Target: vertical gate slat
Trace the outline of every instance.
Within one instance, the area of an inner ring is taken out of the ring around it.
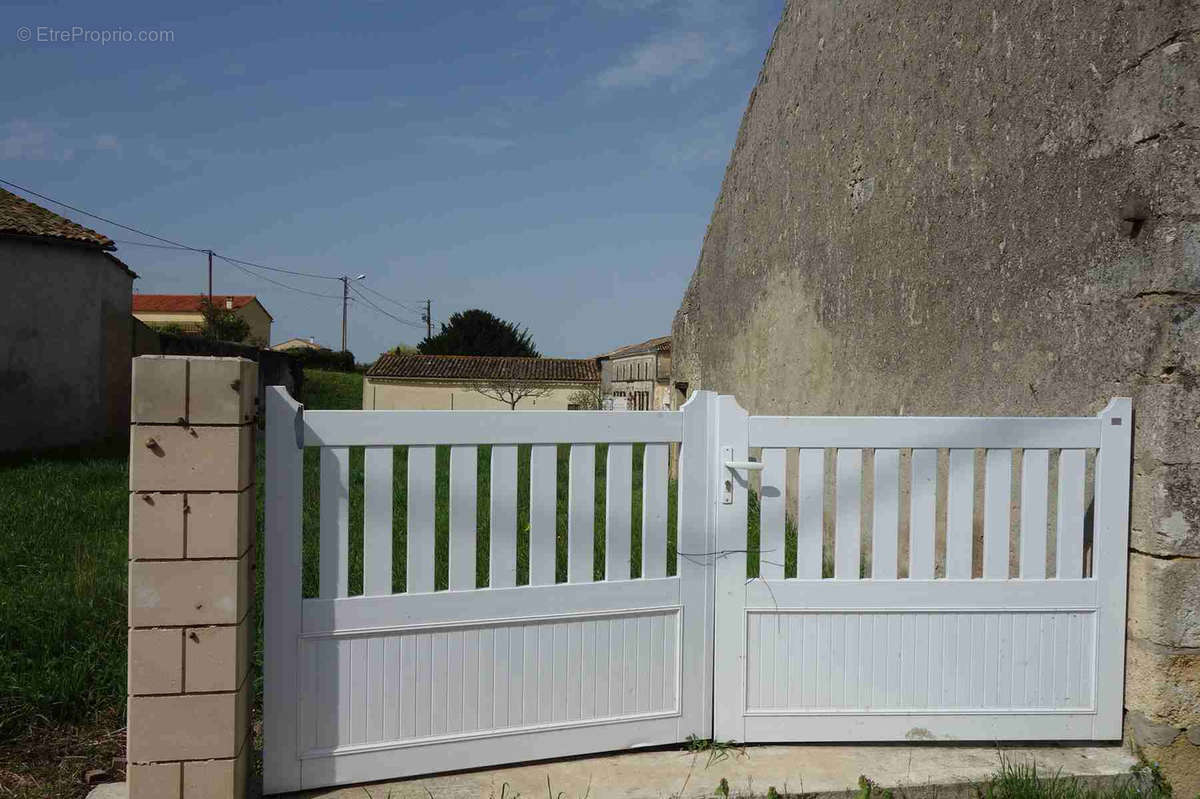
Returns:
[[[454,590],[470,590],[476,588],[477,582],[476,568],[477,538],[477,464],[478,452],[476,446],[453,446],[450,452],[449,492],[450,496],[449,519],[449,589]]]
[[[320,539],[319,594],[321,598],[332,598],[348,596],[349,548],[349,449],[344,447],[333,448],[320,449]]]
[[[986,454],[984,500],[984,522],[983,577],[993,579],[1007,579],[1009,574],[1010,515],[1012,482],[1012,451],[1008,449],[989,449]]]
[[[554,584],[556,576],[557,446],[551,445],[534,445],[531,450],[530,464],[529,515],[529,584],[534,585]]]
[[[799,451],[797,538],[797,577],[803,579],[821,579],[822,574],[824,495],[824,451],[820,449],[803,449]]]
[[[576,444],[571,446],[569,466],[568,510],[568,582],[589,582],[593,580],[595,491],[594,486],[595,446],[590,444]]]
[[[874,455],[874,485],[872,539],[872,579],[896,579],[898,562],[899,508],[899,449],[876,449]]]
[[[513,587],[516,583],[516,528],[517,506],[517,445],[494,445],[491,452],[490,484],[490,588]]]
[[[605,533],[606,537],[605,580],[628,580],[630,576],[631,544],[631,493],[632,471],[632,444],[611,444],[608,448],[606,471]]]
[[[642,571],[642,578],[657,578],[666,576],[666,563],[668,484],[668,464],[669,448],[667,444],[646,444],[644,452],[643,466]]]
[[[1065,449],[1060,453],[1059,466],[1058,514],[1057,531],[1057,551],[1056,555],[1057,577],[1062,579],[1083,577],[1083,549],[1085,450]]]
[[[860,575],[861,535],[861,491],[862,449],[838,449],[837,456],[835,558],[835,579],[858,579]]]
[[[393,472],[393,449],[389,447],[367,447],[364,456],[364,580],[363,591],[364,595],[386,595],[392,593],[392,566]]]
[[[1049,452],[1044,449],[1027,449],[1023,452],[1021,486],[1020,537],[1020,577],[1025,580],[1044,579],[1046,572],[1048,505],[1048,474]]]
[[[408,593],[432,592],[434,588],[434,520],[435,492],[435,448],[431,446],[410,446],[408,451],[406,587]]]
[[[973,520],[974,490],[974,451],[967,449],[951,449],[949,456],[946,543],[946,577],[952,579],[970,579],[972,575]]]
[[[784,578],[785,546],[786,449],[771,448],[762,450],[763,467],[760,496],[760,522],[759,575],[765,579],[780,579]]]
[[[909,579],[929,579],[934,576],[937,454],[936,449],[913,449],[910,462],[911,468],[909,558]]]

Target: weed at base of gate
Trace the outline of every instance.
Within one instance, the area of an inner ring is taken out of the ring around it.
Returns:
[[[685,739],[684,750],[696,754],[706,753],[708,757],[706,768],[729,758],[731,754],[740,757],[745,756],[745,747],[733,740],[724,741],[702,738],[692,734]]]
[[[1065,776],[1058,771],[1051,775],[1039,772],[1035,762],[1016,764],[1002,754],[1000,768],[990,779],[978,787],[976,794],[980,799],[1172,799],[1172,789],[1157,764],[1144,761],[1133,767],[1130,774],[1103,788],[1096,788],[1075,777]]]

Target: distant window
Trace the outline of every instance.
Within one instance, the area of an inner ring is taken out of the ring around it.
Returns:
[[[567,409],[572,411],[581,409],[579,403],[568,403]]]

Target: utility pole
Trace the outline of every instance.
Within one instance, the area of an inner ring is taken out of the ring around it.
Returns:
[[[212,304],[213,292],[213,279],[212,275],[213,259],[213,251],[207,249],[208,263],[208,297],[210,305]]]
[[[343,301],[342,314],[341,337],[341,351],[347,351],[347,313],[349,297],[349,277],[344,274],[341,278],[343,285]]]
[[[427,299],[425,302],[426,308],[422,320],[426,322],[427,330],[427,340],[432,338],[431,300]]]
[[[342,331],[342,344],[341,348],[344,353],[347,349],[347,313],[349,298],[349,284],[352,280],[356,281],[365,279],[365,273],[354,277],[343,275],[339,278],[343,283]]]

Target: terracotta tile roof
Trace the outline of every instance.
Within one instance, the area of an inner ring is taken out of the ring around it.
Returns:
[[[54,239],[63,239],[95,246],[108,251],[116,248],[114,242],[106,236],[72,221],[6,190],[0,188],[0,235],[5,234]]]
[[[367,372],[367,377],[466,380],[511,380],[545,382],[598,382],[599,371],[595,359],[422,355],[388,355],[381,356]]]
[[[134,294],[132,300],[132,312],[200,312],[202,299],[206,296],[202,294],[186,295]],[[231,299],[233,308],[238,310],[256,300],[255,295],[213,295],[213,302],[219,307],[224,307],[226,299]]]
[[[653,338],[637,344],[625,346],[599,356],[602,360],[652,352],[671,353],[671,335]]]

